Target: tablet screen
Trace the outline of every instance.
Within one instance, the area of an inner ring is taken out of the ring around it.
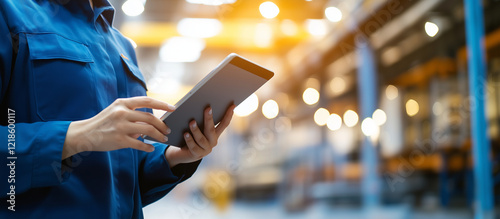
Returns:
[[[203,132],[203,112],[206,107],[211,106],[213,111],[214,121],[216,124],[221,121],[228,107],[232,104],[238,105],[270,79],[273,77],[274,73],[260,66],[233,54],[228,57],[225,61],[198,84],[177,104],[177,108],[174,112],[168,113],[162,117],[163,120],[172,131],[168,136],[169,139],[167,143],[176,146],[182,146],[185,144],[183,136],[184,132],[189,132],[188,123],[194,119],[197,123]]]

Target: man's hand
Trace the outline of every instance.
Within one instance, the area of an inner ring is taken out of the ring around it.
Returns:
[[[199,160],[209,154],[216,145],[221,134],[228,126],[232,118],[235,105],[233,105],[228,108],[224,117],[218,126],[215,127],[211,108],[209,106],[204,112],[204,128],[202,133],[195,121],[191,121],[189,125],[192,135],[188,132],[184,133],[184,137],[186,144],[184,147],[168,147],[165,152],[165,156],[171,168],[180,163],[190,163]]]
[[[110,151],[125,148],[130,148],[150,152],[154,150],[154,146],[145,143],[137,139],[142,134],[150,136],[161,142],[165,142],[167,139],[166,135],[170,133],[170,129],[159,119],[152,114],[140,111],[136,111],[137,108],[150,108],[168,111],[174,111],[175,107],[166,103],[144,96],[142,97],[137,97],[118,99],[94,117],[84,120],[72,122],[68,128],[62,154],[62,159],[64,159],[78,153],[86,151]]]

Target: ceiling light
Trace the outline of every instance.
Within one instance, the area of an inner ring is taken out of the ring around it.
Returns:
[[[267,2],[263,2],[259,7],[259,10],[262,16],[269,19],[275,18],[279,13],[280,12],[279,8],[275,3],[268,1]]]
[[[186,0],[186,2],[194,4],[201,4],[206,5],[217,6],[225,4],[231,4],[236,2],[236,0]]]
[[[347,125],[345,126],[351,127],[355,126],[358,123],[359,119],[359,118],[356,112],[352,110],[348,110],[344,113],[343,117],[344,123]]]
[[[378,109],[376,110],[375,110],[372,116],[375,123],[379,126],[383,125],[387,121],[387,117],[386,114],[383,110],[379,109]]]
[[[318,91],[316,89],[312,88],[307,88],[303,93],[303,100],[306,104],[311,105],[316,104],[319,100],[320,95]]]
[[[393,85],[388,85],[386,88],[385,92],[387,99],[392,100],[396,99],[398,96],[398,88]]]
[[[200,57],[202,52],[205,47],[205,43],[202,39],[186,37],[172,37],[165,42],[161,47],[159,52],[160,58],[163,62],[193,62],[197,61]]]
[[[406,111],[408,115],[408,116],[412,117],[416,115],[419,111],[419,106],[418,102],[412,99],[409,99],[406,103]]]
[[[343,93],[346,88],[346,83],[344,79],[340,77],[336,77],[332,79],[329,84],[331,90],[333,94],[337,95]]]
[[[215,36],[220,33],[222,29],[222,25],[220,21],[216,19],[198,18],[185,18],[180,20],[177,26],[177,30],[182,36],[189,37],[207,38]]]
[[[262,112],[265,117],[269,119],[272,119],[276,117],[279,113],[279,106],[275,100],[270,99],[263,104],[262,108]]]
[[[122,9],[125,14],[129,16],[137,16],[143,13],[145,1],[139,0],[128,0],[122,5]]]
[[[341,117],[337,114],[332,114],[328,117],[327,122],[327,126],[330,130],[335,131],[339,129],[340,129],[341,125],[342,125],[342,121]]]
[[[327,18],[329,20],[333,22],[339,22],[342,18],[342,13],[338,8],[334,7],[329,7],[325,9],[325,15]]]
[[[425,25],[425,32],[426,32],[428,36],[432,37],[436,36],[439,31],[439,29],[438,25],[432,22],[426,22]]]
[[[314,114],[314,120],[317,125],[322,126],[323,126],[327,124],[328,117],[329,119],[330,114],[328,110],[324,108],[319,108]]]
[[[361,127],[363,134],[368,137],[371,136],[378,135],[379,131],[379,127],[372,118],[365,118],[362,122]]]

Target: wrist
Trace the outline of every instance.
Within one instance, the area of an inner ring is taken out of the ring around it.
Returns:
[[[62,160],[63,160],[74,155],[78,153],[83,152],[82,147],[79,147],[79,145],[82,145],[82,141],[80,132],[81,132],[82,121],[73,121],[75,122],[71,122],[66,133],[65,141],[63,146],[62,155]]]
[[[170,168],[172,168],[180,163],[172,156],[173,148],[172,150],[171,146],[168,146],[165,151],[164,155],[168,163]]]

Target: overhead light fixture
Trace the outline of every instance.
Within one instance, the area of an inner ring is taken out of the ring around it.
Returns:
[[[329,117],[330,116],[330,112],[327,109],[323,108],[319,108],[314,114],[314,120],[317,125],[322,126],[326,125]]]
[[[340,77],[334,77],[329,84],[331,92],[336,95],[340,94],[345,91],[347,85],[344,79]]]
[[[386,114],[383,110],[379,109],[378,109],[376,110],[375,110],[372,116],[375,123],[379,126],[383,125],[387,121],[387,117]]]
[[[342,12],[336,7],[329,7],[325,9],[325,14],[326,18],[332,22],[339,22],[342,18]]]
[[[236,0],[186,0],[186,2],[194,4],[199,4],[206,5],[217,6],[225,4],[231,4],[236,2]]]
[[[256,111],[259,105],[259,103],[258,96],[254,93],[253,93],[236,107],[234,110],[235,115],[239,116],[240,117],[245,117],[251,114],[255,111]]]
[[[271,99],[270,99],[263,104],[262,108],[262,112],[265,117],[269,119],[272,119],[276,117],[279,113],[279,106],[277,102]]]
[[[437,24],[432,22],[426,22],[425,25],[425,31],[428,36],[432,37],[436,36],[439,31],[439,28]]]
[[[215,36],[220,33],[222,29],[222,25],[220,21],[216,19],[198,18],[185,18],[180,20],[177,26],[177,30],[182,36],[189,37],[203,38],[207,38]]]
[[[163,45],[161,46],[159,54],[161,61],[166,62],[193,62],[197,61],[200,57],[202,52],[205,47],[205,43],[204,40],[198,38],[182,37],[172,37],[163,43]]]
[[[406,103],[406,111],[408,115],[408,116],[412,117],[416,115],[419,111],[419,106],[418,102],[412,99],[409,99]]]
[[[380,130],[379,126],[377,126],[376,122],[371,118],[367,117],[369,118],[366,118],[362,121],[361,128],[364,135],[368,137],[373,136],[375,136],[379,134]]]
[[[128,0],[122,5],[122,9],[125,14],[129,16],[137,16],[143,13],[144,10],[145,0]]]
[[[268,1],[267,2],[263,2],[259,7],[259,10],[262,16],[269,19],[275,18],[279,13],[280,12],[279,8],[275,3]]]
[[[399,95],[398,88],[393,85],[388,85],[385,90],[385,94],[387,98],[387,99],[392,100],[396,99]]]
[[[355,126],[358,123],[359,119],[358,115],[355,111],[351,110],[347,110],[344,114],[343,116],[344,124],[345,122],[346,126],[351,127]]]
[[[306,104],[311,105],[316,104],[319,100],[320,95],[318,91],[316,89],[312,88],[307,88],[303,93],[303,100]]]
[[[330,130],[335,131],[341,128],[342,122],[342,118],[337,114],[332,114],[328,117],[327,122],[327,126]]]

